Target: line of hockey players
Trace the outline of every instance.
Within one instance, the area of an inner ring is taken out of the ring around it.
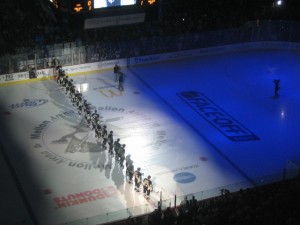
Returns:
[[[107,127],[101,119],[102,118],[97,112],[96,107],[92,106],[82,95],[76,88],[74,84],[72,79],[69,79],[62,67],[58,65],[57,70],[57,81],[61,87],[65,89],[65,93],[70,99],[73,104],[77,109],[79,114],[83,116],[88,127],[94,130],[96,139],[98,144],[101,145],[102,149],[106,150],[108,144],[108,152],[110,156],[114,156],[121,168],[124,168],[124,162],[125,160],[126,172],[126,178],[129,184],[133,184],[134,181],[135,191],[140,192],[140,188],[143,187],[143,192],[146,198],[149,199],[150,193],[153,189],[153,185],[151,180],[151,176],[148,176],[142,179],[143,174],[140,167],[134,170],[134,165],[130,154],[125,157],[125,149],[126,145],[120,143],[120,139],[114,140],[113,135],[113,131],[107,131]]]

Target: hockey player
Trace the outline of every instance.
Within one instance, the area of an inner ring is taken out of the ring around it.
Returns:
[[[129,164],[128,164],[126,168],[126,176],[128,180],[128,183],[130,184],[134,183],[132,181],[133,177],[135,170],[134,172],[134,167],[133,162]]]
[[[92,116],[92,130],[95,130],[97,125],[99,121],[100,116],[99,115],[97,112],[97,110],[95,110],[93,114],[92,112],[91,118]]]
[[[102,139],[103,139],[102,143],[102,147],[106,149],[106,144],[108,140],[108,133],[106,128],[108,127],[105,125],[104,125],[101,132],[102,134]]]
[[[122,169],[124,169],[124,164],[125,158],[124,154],[121,154],[119,160],[119,164]]]
[[[132,183],[132,180],[134,171],[133,160],[132,161],[131,156],[129,153],[125,158],[126,173],[126,177],[127,177],[130,184]]]
[[[101,134],[102,127],[101,126],[99,122],[98,122],[95,129],[95,136],[97,140],[98,144],[99,143],[102,135]]]
[[[86,126],[89,127],[90,127],[91,121],[91,112],[89,107],[86,107],[85,110],[85,119],[88,125]]]
[[[125,146],[127,145],[123,144],[119,149],[119,166],[120,164],[121,168],[124,168],[125,154]]]
[[[114,155],[113,150],[113,131],[110,131],[109,135],[108,133],[108,139],[107,137],[109,148],[109,154],[113,156]]]
[[[274,90],[274,95],[277,96],[278,96],[278,92],[280,88],[280,80],[278,79],[274,79],[274,81],[273,81],[275,85]]]
[[[141,169],[139,166],[136,171],[134,173],[134,179],[135,187],[135,191],[140,192],[140,186],[142,182],[142,175],[144,175],[140,172],[141,170]]]
[[[61,67],[60,62],[57,58],[53,58],[52,62],[53,74],[55,76],[59,75],[58,74],[58,71]]]
[[[68,80],[68,76],[64,76],[66,77],[63,77],[62,84],[61,82],[62,87],[66,88],[65,87],[67,86]]]
[[[82,94],[77,90],[76,89],[75,98],[75,104],[78,110],[79,110],[80,104],[81,106],[82,98]]]
[[[123,92],[124,90],[123,84],[124,82],[124,74],[121,72],[119,72],[119,78],[118,79],[119,83],[118,87],[119,91]]]
[[[115,64],[113,71],[114,69],[114,79],[116,83],[118,80],[119,74],[118,74],[120,70],[120,66],[119,68],[118,64]]]
[[[84,99],[82,110],[83,108],[84,113],[84,117],[87,123],[88,123],[87,127],[89,127],[91,124],[91,115],[92,117],[91,108],[91,104],[89,103],[85,100]]]
[[[147,200],[148,199],[150,198],[150,193],[153,189],[152,180],[151,182],[151,177],[150,175],[146,178],[144,178],[143,183],[143,192]]]
[[[72,79],[68,80],[68,82],[66,84],[66,92],[65,93],[69,95],[70,88],[73,86],[73,79]]]
[[[131,156],[129,153],[125,158],[126,163],[125,161],[125,163],[127,169],[128,165],[132,164],[133,162],[131,158]]]
[[[83,97],[81,93],[79,93],[78,100],[78,111],[79,115],[83,115],[82,114],[85,102],[86,101]]]
[[[70,88],[69,95],[72,102],[75,103],[75,97],[76,89],[75,85],[72,85]]]
[[[114,143],[114,149],[116,160],[119,161],[119,148],[121,147],[120,140],[121,139],[117,139]]]
[[[60,67],[60,69],[58,69],[57,74],[58,72],[57,81],[60,85],[61,84],[63,80],[63,79],[66,75],[65,71]]]
[[[85,99],[82,105],[82,109],[84,114],[87,114],[89,111],[90,104],[88,103],[86,99]]]
[[[30,69],[29,73],[29,77],[30,79],[38,77],[36,75],[36,71],[34,67]]]

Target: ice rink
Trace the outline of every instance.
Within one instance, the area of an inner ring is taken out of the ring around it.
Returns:
[[[114,134],[114,139],[120,138],[122,144],[126,144],[126,155],[131,154],[135,168],[141,167],[145,177],[151,175],[154,186],[150,201],[146,201],[143,195],[134,191],[134,187],[126,182],[125,172],[108,153],[108,149],[103,149],[96,141],[94,133],[86,124],[62,89],[54,80],[30,81],[21,84],[1,86],[0,95],[1,140],[3,152],[0,156],[1,174],[5,182],[1,182],[2,207],[6,206],[7,211],[17,207],[15,215],[4,213],[2,219],[12,224],[24,220],[43,225],[65,224],[82,219],[90,224],[99,224],[100,218],[95,216],[108,214],[118,216],[117,211],[128,209],[132,214],[150,212],[159,199],[161,193],[163,200],[202,192],[203,197],[213,189],[218,189],[232,184],[235,189],[259,185],[271,177],[281,178],[287,161],[299,158],[300,141],[299,137],[300,127],[300,52],[279,50],[262,49],[218,54],[135,67],[121,68],[125,75],[124,92],[118,91],[112,69],[92,74],[72,76],[76,86],[101,115],[103,121]],[[280,79],[279,96],[274,96],[274,79]]]

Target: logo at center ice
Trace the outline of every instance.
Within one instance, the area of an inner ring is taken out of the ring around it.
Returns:
[[[51,117],[51,119],[43,122],[35,127],[31,135],[31,139],[37,141],[34,147],[42,149],[41,154],[45,157],[57,164],[65,164],[71,167],[88,170],[95,169],[100,169],[100,171],[107,168],[111,169],[111,163],[107,154],[108,150],[101,147],[97,142],[94,131],[87,127],[84,119],[78,115],[75,111],[71,110]],[[98,107],[97,110],[103,118],[103,121],[107,126],[108,133],[111,129],[114,133],[114,140],[121,138],[121,144],[126,144],[126,149],[131,150],[137,149],[147,151],[148,147],[153,151],[159,150],[162,144],[166,143],[166,133],[158,123],[154,121],[148,116],[133,110],[127,110],[120,108],[108,106]]]

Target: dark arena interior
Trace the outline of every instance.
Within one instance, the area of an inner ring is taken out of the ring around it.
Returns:
[[[0,225],[200,225],[258,225],[291,225],[300,224],[300,53],[300,0],[80,0],[1,0],[0,67],[0,168],[1,178]]]

